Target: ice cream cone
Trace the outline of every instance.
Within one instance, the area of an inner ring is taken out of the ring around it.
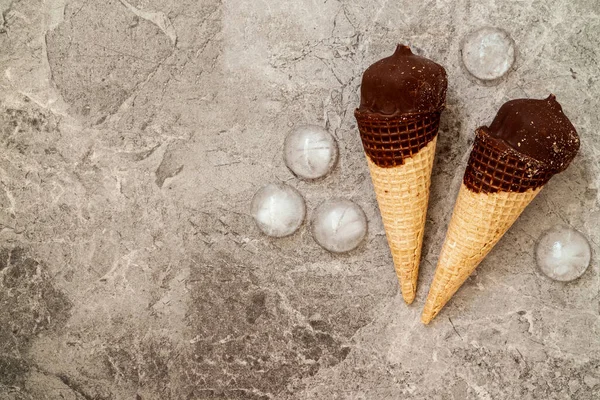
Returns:
[[[361,87],[361,103],[355,114],[390,249],[404,300],[409,304],[413,302],[416,294],[419,266],[428,200],[430,181],[441,111],[444,107],[447,87],[447,76],[443,67],[429,59],[412,53],[408,46],[398,45],[393,55],[375,62],[364,72]]]
[[[465,174],[459,193],[421,319],[427,325],[439,312],[506,232],[554,174],[566,168],[578,150],[579,142],[574,129],[560,109],[560,114],[553,108],[560,107],[553,97],[546,100],[551,105],[534,103],[542,100],[525,100],[528,106],[534,102],[532,109],[549,107],[565,120],[565,138],[553,140],[550,130],[538,124],[537,128],[552,147],[551,153],[543,153],[544,140],[537,140],[528,149],[524,143],[538,138],[534,135],[525,135],[515,142],[517,148],[532,154],[522,153],[512,148],[510,144],[514,134],[523,135],[522,120],[514,121],[506,110],[501,109],[498,119],[511,128],[511,132],[502,132],[503,136],[496,134],[493,130],[502,130],[500,126],[483,127],[478,129]],[[557,124],[557,118],[533,116],[519,116],[519,108],[511,111],[518,119],[524,119],[527,126],[534,125],[540,119],[549,124]],[[527,114],[527,107],[520,112]]]
[[[363,117],[357,113],[357,117],[369,168],[384,227],[404,300],[409,304],[413,302],[416,294],[420,257],[429,195],[430,179],[434,158],[439,120],[439,112],[406,119],[378,120]],[[371,158],[382,158],[388,150],[382,144],[391,140],[396,144],[392,152],[406,153],[403,164],[387,167],[378,166]],[[381,133],[383,127],[385,134]]]

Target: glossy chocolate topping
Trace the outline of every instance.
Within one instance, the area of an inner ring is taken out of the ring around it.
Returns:
[[[520,99],[509,101],[502,106],[489,128],[489,134],[502,141],[515,150],[540,162],[545,164],[555,173],[563,171],[573,159],[579,148],[579,139],[575,128],[563,112],[554,95],[550,95],[546,100],[527,99]]]
[[[580,144],[576,130],[562,110],[554,95],[550,95],[546,100],[518,99],[507,102],[501,108],[490,126],[478,128],[474,145],[463,181],[469,189],[478,192],[491,192],[504,191],[521,192],[543,186],[553,175],[566,169],[577,153]]]
[[[444,107],[447,87],[447,79],[446,72],[443,67],[426,58],[413,54],[408,46],[398,45],[393,55],[382,59],[376,62],[365,71],[362,78],[361,93],[361,102],[357,113],[372,113],[390,117],[411,114],[429,113],[439,111]]]
[[[408,46],[398,45],[394,54],[375,63],[366,70],[362,79],[360,106],[355,113],[365,152],[370,159],[379,167],[393,167],[402,165],[407,158],[411,157],[435,138],[438,132],[440,114],[444,106],[447,86],[447,80],[444,68],[430,60],[413,54]]]

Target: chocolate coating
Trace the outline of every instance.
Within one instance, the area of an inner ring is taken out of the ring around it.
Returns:
[[[356,110],[355,116],[357,120],[365,153],[378,167],[395,167],[403,164],[406,159],[413,156],[434,139],[438,131],[440,116],[440,112],[421,114],[408,117],[384,118],[377,118],[370,114],[361,114]]]
[[[550,95],[546,100],[518,99],[507,102],[501,108],[490,126],[478,128],[474,145],[464,177],[463,181],[468,188],[476,192],[493,192],[502,191],[521,192],[543,186],[554,175],[566,169],[576,155],[580,144],[578,135],[573,125],[564,114],[554,95]]]
[[[555,173],[563,171],[573,159],[579,148],[579,139],[575,128],[563,112],[554,95],[550,95],[546,100],[527,99],[520,99],[509,101],[502,106],[489,128],[489,132],[491,136],[501,140],[520,153],[546,164]]]
[[[371,65],[365,72],[362,79],[360,106],[355,113],[365,152],[372,161],[380,167],[394,167],[403,164],[406,159],[412,156],[434,139],[438,131],[440,114],[444,106],[447,86],[447,78],[444,68],[430,60],[413,54],[408,46],[398,45],[394,54]]]
[[[443,67],[426,58],[413,54],[409,47],[402,45],[398,45],[393,55],[379,60],[369,67],[363,74],[361,88],[361,101],[358,113],[372,113],[390,117],[411,114],[427,113],[440,111],[444,108],[447,86],[447,75]]]

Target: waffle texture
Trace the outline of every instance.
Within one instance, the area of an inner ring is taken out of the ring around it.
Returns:
[[[401,165],[408,159],[415,155],[437,135],[441,111],[395,117],[387,117],[377,116],[370,113],[362,113],[357,110],[355,114],[358,124],[365,153],[377,165],[381,167],[393,167]]]
[[[555,172],[539,162],[518,152],[493,138],[486,132],[486,128],[479,128],[476,133],[476,137],[464,177],[464,183],[471,191],[492,193],[500,191],[521,192],[540,187],[547,183]]]
[[[368,164],[387,238],[391,251],[397,275],[399,279],[403,297],[406,303],[412,303],[416,294],[420,258],[429,194],[430,180],[436,145],[436,135],[432,140],[411,157],[405,159],[403,165],[392,167],[381,167],[376,164],[367,156]]]
[[[541,187],[521,192],[515,192],[477,193],[471,190],[463,183],[460,189],[433,280],[421,318],[423,323],[428,324],[439,312],[515,221],[526,207],[540,191]]]

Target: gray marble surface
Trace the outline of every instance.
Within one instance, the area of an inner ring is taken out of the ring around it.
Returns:
[[[600,399],[599,231],[600,123],[600,7],[596,0],[473,1],[221,0],[0,0],[0,399],[139,399]],[[503,101],[521,97],[543,98],[554,92],[581,135],[581,151],[569,169],[552,179],[431,326],[422,326],[419,317],[476,127],[489,122]],[[449,76],[448,102],[439,137],[417,301],[408,307],[401,300],[353,114],[362,72],[372,62],[391,53],[399,41],[446,66]],[[260,233],[249,215],[249,201],[258,187],[272,181],[286,181],[305,195],[309,219],[318,203],[336,196],[352,199],[364,209],[370,222],[367,241],[345,256],[329,254],[315,243],[306,224],[292,237],[271,240]],[[580,280],[565,284],[549,280],[536,269],[532,249],[543,230],[558,223],[570,224],[591,239],[593,264]],[[340,161],[332,174],[317,182],[299,181],[287,170],[282,159],[283,137],[295,124],[325,125],[339,141]],[[469,76],[459,60],[463,36],[483,26],[498,26],[509,32],[517,45],[516,63],[505,79],[486,85]]]

